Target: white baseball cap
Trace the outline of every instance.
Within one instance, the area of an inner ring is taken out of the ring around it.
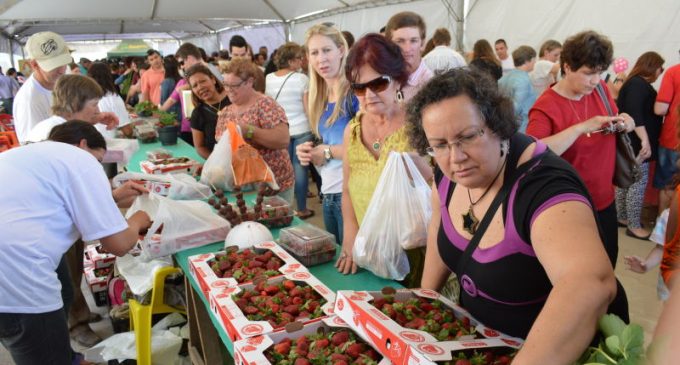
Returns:
[[[41,32],[33,34],[28,40],[26,44],[26,48],[28,53],[28,58],[33,59],[37,62],[41,69],[47,72],[66,65],[73,62],[70,52],[62,36],[50,31],[46,32]]]

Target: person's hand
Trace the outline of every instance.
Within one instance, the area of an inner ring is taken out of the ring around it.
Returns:
[[[624,118],[622,122],[625,128],[625,132],[628,133],[632,132],[635,128],[635,123],[633,119],[629,114],[625,113],[620,113],[618,116]]]
[[[357,271],[357,265],[353,261],[352,252],[353,248],[353,244],[349,244],[343,243],[341,253],[339,258],[336,262],[335,266],[340,273],[345,274],[355,274]]]
[[[640,257],[636,256],[625,256],[624,259],[625,264],[628,265],[628,269],[634,272],[639,273],[646,273],[648,270],[645,260]]]
[[[131,217],[127,219],[129,226],[134,228],[140,233],[148,231],[152,223],[150,216],[145,212],[140,210],[134,213]]]
[[[311,152],[313,148],[313,143],[310,141],[298,145],[296,148],[296,154],[302,166],[308,166],[312,160]]]
[[[318,145],[312,149],[310,153],[311,155],[311,162],[316,166],[321,166],[325,164],[326,160],[324,154],[324,149],[329,147],[327,146],[329,145]]]
[[[637,161],[641,162],[645,160],[650,157],[651,157],[651,149],[650,145],[648,141],[641,141],[641,148],[637,157]]]
[[[144,185],[131,181],[127,181],[127,182],[117,188],[113,190],[112,194],[115,201],[119,207],[124,208],[128,208],[132,203],[138,196],[149,192]]]
[[[580,133],[581,134],[585,134],[589,136],[594,132],[599,132],[602,128],[607,127],[612,123],[617,123],[623,121],[623,117],[619,116],[596,116],[591,118],[576,125]]]
[[[102,112],[98,114],[97,118],[97,122],[106,125],[107,129],[107,130],[111,130],[115,129],[118,125],[119,124],[119,120],[117,116],[113,113],[111,112]]]

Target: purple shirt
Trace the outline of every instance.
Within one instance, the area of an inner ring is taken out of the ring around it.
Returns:
[[[170,96],[170,98],[176,101],[180,102],[181,108],[181,118],[182,116],[181,125],[181,132],[191,132],[191,123],[188,117],[184,115],[184,102],[181,94],[178,90],[183,86],[188,84],[185,79],[180,79],[177,83],[174,90]]]

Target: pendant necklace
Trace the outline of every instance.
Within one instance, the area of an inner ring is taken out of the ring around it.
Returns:
[[[479,223],[479,219],[474,215],[473,207],[483,199],[500,175],[507,161],[507,156],[503,162],[499,170],[489,186],[486,189],[477,201],[473,202],[470,192],[470,189],[467,189],[468,196],[470,204],[468,211],[464,214],[462,214],[463,222],[463,229],[470,234],[473,235],[476,233]],[[506,153],[506,157],[507,155],[510,153]]]
[[[218,107],[216,107],[213,105],[209,103],[207,103],[208,106],[213,109],[217,112],[219,112],[222,108],[222,102],[225,100],[223,99],[218,103]]]
[[[573,105],[572,101],[573,100],[568,98],[568,103],[576,118],[578,123],[585,121],[588,116],[588,99],[585,99],[584,106],[585,106],[584,111],[585,112],[583,118],[579,115]]]
[[[382,139],[384,143],[384,139],[388,136],[386,135],[381,138],[380,138],[378,134],[376,133],[377,136],[375,140],[372,144],[372,148],[375,152],[379,152],[382,146],[381,139]]]

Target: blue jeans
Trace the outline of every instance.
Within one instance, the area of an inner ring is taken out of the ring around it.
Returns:
[[[324,224],[327,231],[333,234],[336,238],[338,244],[342,246],[343,234],[343,223],[341,206],[342,204],[342,193],[337,193],[335,194],[324,194],[322,203]]]
[[[64,308],[45,313],[0,313],[0,343],[8,350],[16,365],[52,364],[50,365],[71,365],[72,357],[70,346],[69,333]]]
[[[307,208],[306,198],[307,199],[309,175],[308,176],[309,166],[302,166],[296,154],[296,147],[304,142],[311,141],[313,136],[311,132],[306,132],[301,134],[292,136],[290,138],[290,142],[288,146],[288,151],[294,170],[295,178],[294,193],[297,206],[297,211],[305,211]]]

